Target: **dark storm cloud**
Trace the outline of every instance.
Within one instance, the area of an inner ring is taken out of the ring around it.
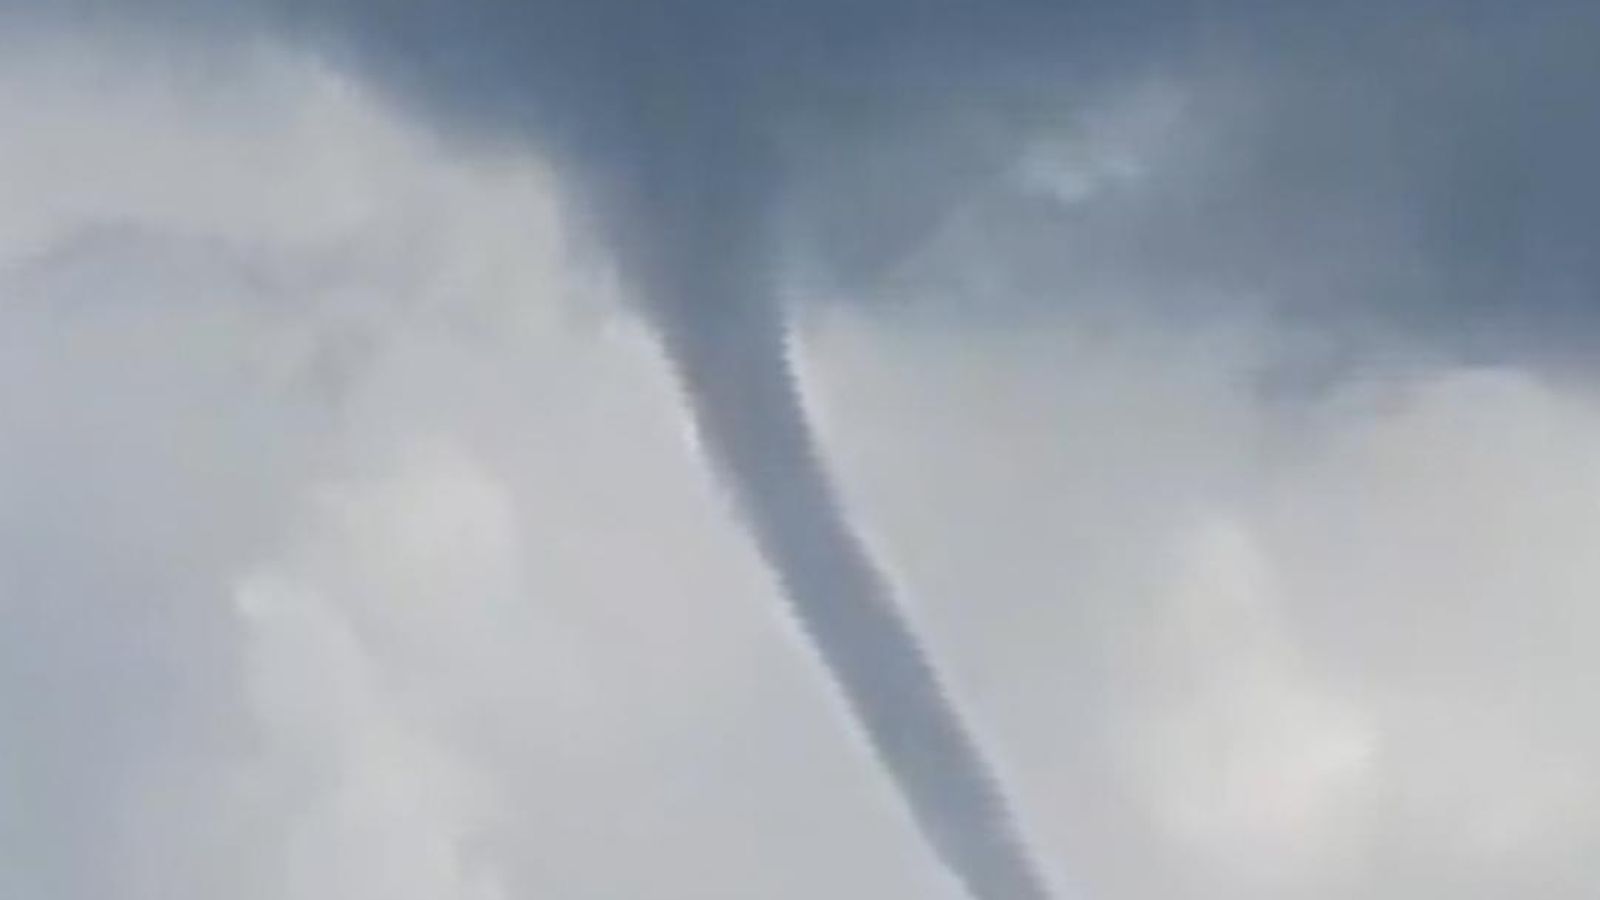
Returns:
[[[581,207],[593,214],[608,242],[653,243],[663,230],[642,221],[690,214],[671,191],[682,182],[717,183],[716,196],[688,205],[709,215],[764,219],[790,189],[813,186],[809,146],[821,141],[877,145],[885,127],[928,128],[911,169],[924,174],[889,186],[907,211],[876,209],[877,230],[918,232],[935,216],[951,175],[977,176],[1000,162],[994,134],[957,137],[939,122],[985,108],[985,130],[1014,131],[1049,108],[1037,102],[1079,76],[1165,56],[1163,36],[1182,41],[1190,3],[1065,4],[1023,0],[978,4],[953,0],[880,0],[870,3],[699,0],[645,5],[624,0],[442,3],[428,0],[268,0],[149,0],[136,4],[61,3],[44,10],[16,3],[20,15],[102,26],[157,41],[175,34],[236,40],[263,31],[309,44],[367,77],[424,120],[471,143],[532,144],[566,168]],[[853,236],[886,247],[904,246],[904,241],[854,228]],[[656,251],[629,246],[623,265],[634,269]]]
[[[1600,15],[1588,4],[1556,0],[1524,9],[1481,3],[1338,4],[1297,10],[1252,3],[975,3],[940,0],[628,3],[354,0],[152,0],[137,4],[63,3],[25,13],[153,33],[287,33],[366,75],[419,117],[470,143],[532,144],[565,166],[576,204],[636,270],[665,248],[647,249],[694,210],[759,229],[783,223],[783,255],[811,252],[811,268],[858,296],[880,287],[873,279],[928,237],[960,201],[993,191],[1027,135],[1072,129],[1078,102],[1127,78],[1160,72],[1196,91],[1203,141],[1146,184],[1064,212],[1005,208],[994,225],[1018,237],[999,251],[1041,287],[1025,292],[1033,310],[1083,302],[1093,287],[1115,281],[1170,300],[1208,292],[1270,294],[1296,315],[1376,322],[1481,354],[1547,354],[1591,331],[1595,266],[1585,238],[1600,229],[1600,189],[1585,167],[1600,148],[1600,119],[1589,97],[1600,76]],[[716,181],[715,194],[686,205],[671,191]]]
[[[1127,48],[1126,71],[1139,73],[1138,57],[1174,87],[1185,108],[1156,165],[1117,189],[1058,203],[1000,185],[969,204],[970,227],[1015,287],[981,315],[990,319],[1045,313],[1106,298],[1189,315],[1214,315],[1260,299],[1281,320],[1326,333],[1411,342],[1431,352],[1482,361],[1559,365],[1592,356],[1600,323],[1593,235],[1600,232],[1600,184],[1588,162],[1600,155],[1600,115],[1591,99],[1600,74],[1600,14],[1584,4],[1549,3],[1526,9],[1404,4],[1230,18],[1145,56],[1140,45]],[[1062,131],[1072,133],[1076,111],[1071,100],[1060,108]]]
[[[1415,3],[1297,13],[1248,11],[1245,4],[888,3],[680,4],[646,14],[622,2],[562,10],[480,6],[479,16],[373,15],[356,9],[345,47],[435,121],[535,139],[583,175],[585,198],[610,240],[645,258],[663,234],[693,232],[676,219],[692,209],[757,230],[781,220],[849,293],[871,292],[874,276],[926,237],[960,200],[993,189],[1027,137],[1071,126],[1075,100],[1151,71],[1195,81],[1206,137],[1194,155],[1132,190],[1073,210],[1042,232],[1044,286],[1023,301],[1040,308],[1086,302],[1082,272],[1101,270],[1118,283],[1150,282],[1158,301],[1200,293],[1269,295],[1279,309],[1318,321],[1390,328],[1475,357],[1543,358],[1593,349],[1596,270],[1590,235],[1600,232],[1600,187],[1586,163],[1600,155],[1600,115],[1590,100],[1600,75],[1600,15],[1582,3],[1556,2],[1521,11],[1478,4]],[[686,204],[672,190],[715,183],[715,195]]]

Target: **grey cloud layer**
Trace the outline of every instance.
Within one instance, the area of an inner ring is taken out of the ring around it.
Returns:
[[[878,271],[934,230],[964,198],[996,186],[1029,136],[1072,130],[1082,99],[1126,79],[1152,74],[1193,83],[1197,135],[1188,137],[1193,158],[1164,157],[1169,168],[1126,191],[1063,211],[1039,239],[1060,264],[1044,273],[1062,304],[1088,271],[1125,282],[1157,279],[1151,292],[1271,294],[1298,315],[1369,320],[1450,341],[1452,349],[1525,356],[1591,332],[1595,268],[1584,237],[1600,229],[1595,182],[1585,169],[1600,147],[1600,120],[1587,96],[1599,76],[1600,15],[1583,3],[1556,2],[1522,12],[1474,4],[1416,3],[1302,13],[1253,11],[1247,4],[1096,4],[879,2],[870,4],[681,4],[646,15],[630,5],[480,5],[441,17],[423,7],[344,7],[350,23],[333,39],[432,119],[489,133],[530,135],[590,176],[588,202],[621,207],[601,215],[603,232],[668,217],[643,232],[683,231],[684,205],[657,191],[683,181],[720,184],[715,216],[782,221],[823,241],[828,271]],[[848,175],[867,165],[874,185]],[[634,232],[623,243],[652,243]]]
[[[1600,136],[1588,93],[1597,76],[1600,17],[1588,4],[1559,0],[1519,11],[1482,3],[1335,4],[1315,11],[1264,9],[1248,3],[974,4],[923,0],[787,3],[443,3],[156,0],[135,6],[152,31],[183,23],[211,35],[265,30],[307,41],[366,73],[412,111],[468,142],[531,142],[562,161],[605,240],[640,258],[661,233],[685,231],[684,206],[662,192],[683,181],[719,184],[716,216],[783,224],[786,256],[801,252],[821,277],[859,295],[973,197],[990,197],[987,228],[1010,234],[1012,264],[1048,286],[1035,307],[1075,303],[1074,289],[1114,280],[1166,298],[1208,293],[1272,295],[1278,307],[1337,323],[1362,320],[1447,342],[1452,351],[1519,356],[1586,349],[1596,272],[1583,236],[1598,229],[1594,180],[1585,172]],[[1139,184],[1061,210],[1031,200],[995,201],[1027,137],[1078,129],[1084,104],[1119,80],[1162,74],[1192,90],[1195,119],[1182,137],[1185,153]],[[53,4],[59,17],[73,19],[74,4]]]

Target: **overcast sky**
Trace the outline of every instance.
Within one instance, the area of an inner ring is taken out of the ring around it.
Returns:
[[[1600,873],[1600,656],[1600,398],[1591,357],[1600,345],[1600,178],[1600,15],[1583,3],[1406,3],[1305,15],[1155,2],[1061,12],[1022,0],[985,14],[942,2],[682,3],[683,20],[622,3],[256,3],[150,0],[137,22],[91,3],[0,0],[0,896],[48,900],[450,900],[817,897],[961,900],[866,751],[688,437],[687,417],[632,285],[664,213],[615,185],[720,172],[742,186],[710,210],[771,231],[770,279],[796,317],[802,388],[845,498],[1008,780],[1024,829],[1066,900],[1588,898]],[[614,111],[663,78],[681,101],[645,132]],[[760,130],[762,152],[702,152],[732,124]]]

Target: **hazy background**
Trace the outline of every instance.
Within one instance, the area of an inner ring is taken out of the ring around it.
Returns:
[[[797,250],[782,281],[801,309],[806,388],[851,500],[1012,782],[1032,839],[1070,896],[1101,898],[1585,898],[1599,873],[1600,716],[1590,698],[1600,573],[1600,417],[1586,356],[1595,346],[1595,14],[1552,2],[1518,17],[1481,13],[1222,28],[1181,53],[1148,52],[1043,93],[1050,115],[934,102],[829,114],[793,145],[797,186],[780,213]],[[85,25],[0,39],[0,894],[22,898],[433,900],[515,898],[956,898],[855,739],[692,452],[668,376],[554,163],[520,143],[473,141],[365,59],[260,33],[168,42]]]

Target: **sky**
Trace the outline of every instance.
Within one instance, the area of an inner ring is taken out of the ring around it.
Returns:
[[[764,236],[749,265],[792,319],[799,389],[848,513],[887,571],[1008,789],[1022,831],[1062,898],[1580,898],[1599,873],[1600,715],[1593,711],[1600,490],[1596,222],[1600,16],[1580,3],[1335,5],[1315,14],[1220,3],[1056,8],[1021,0],[984,12],[938,2],[682,4],[679,17],[606,4],[149,1],[138,18],[85,1],[39,8],[0,0],[0,678],[0,895],[21,897],[280,900],[963,896],[911,825],[704,461],[649,290],[711,223]],[[683,183],[723,186],[684,214]],[[724,311],[705,303],[670,315],[714,323]]]

